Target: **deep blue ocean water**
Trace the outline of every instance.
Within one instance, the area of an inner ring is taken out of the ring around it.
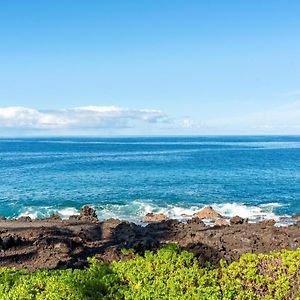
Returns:
[[[300,213],[300,137],[261,136],[241,137],[231,137],[150,137],[128,138],[40,138],[18,139],[0,139],[0,215],[11,217],[26,215],[41,217],[57,212],[66,217],[78,211],[83,204],[90,204],[96,208],[100,219],[115,217],[138,221],[149,211],[166,213],[171,217],[179,217],[183,214],[191,214],[206,205],[211,205],[226,216],[239,215],[252,218],[276,217]]]

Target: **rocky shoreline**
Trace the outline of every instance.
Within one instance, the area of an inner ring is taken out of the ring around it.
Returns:
[[[181,222],[177,220],[168,220],[165,216],[152,214],[145,216],[145,221],[149,223],[144,226],[121,220],[111,219],[104,221],[99,221],[95,212],[92,208],[85,206],[81,211],[80,215],[70,217],[68,220],[63,220],[57,215],[41,220],[31,220],[28,216],[13,220],[0,219],[0,267],[9,267],[24,268],[31,270],[45,268],[49,269],[80,268],[86,266],[87,257],[94,256],[103,261],[109,261],[125,258],[121,250],[125,248],[132,248],[141,253],[146,250],[155,250],[165,244],[170,243],[177,243],[183,248],[192,251],[198,259],[200,266],[208,262],[217,265],[222,258],[229,262],[236,260],[244,253],[266,253],[283,249],[288,249],[292,250],[300,247],[300,220],[295,217],[295,224],[283,227],[274,226],[275,220],[267,220],[257,223],[248,223],[248,221],[237,216],[227,220],[209,207],[204,209],[185,222]],[[205,220],[213,220],[213,226],[208,226]]]

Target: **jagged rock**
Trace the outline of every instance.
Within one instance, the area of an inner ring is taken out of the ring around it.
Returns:
[[[227,220],[223,218],[220,218],[216,220],[214,224],[214,225],[223,226],[229,226],[230,224]]]
[[[105,221],[101,224],[102,236],[103,239],[107,239],[112,237],[115,231],[115,229],[123,223],[123,221],[116,219],[115,219],[112,218]]]
[[[91,207],[86,205],[80,209],[80,212],[79,219],[82,220],[96,221],[98,220],[97,215],[95,209],[91,208]]]
[[[81,216],[79,215],[71,215],[70,217],[69,215],[69,220],[72,221],[76,221],[80,220]]]
[[[245,223],[245,219],[242,218],[238,216],[235,216],[230,219],[230,224],[233,225],[241,224]]]
[[[145,222],[158,222],[165,221],[169,218],[167,216],[161,213],[157,214],[151,213],[147,213],[143,220]]]
[[[213,207],[207,206],[209,207],[204,207],[203,209],[198,212],[197,211],[194,215],[194,217],[198,217],[200,219],[213,219],[211,220],[222,218],[222,215],[221,215],[212,208]]]

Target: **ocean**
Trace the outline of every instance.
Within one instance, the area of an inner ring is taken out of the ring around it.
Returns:
[[[269,218],[281,220],[294,214],[300,214],[300,137],[294,136],[215,136],[213,137],[144,137],[100,138],[30,138],[0,139],[0,215],[10,217],[29,216],[33,218],[39,218],[58,213],[64,218],[77,213],[84,204],[92,205],[97,211],[99,219],[118,218],[140,223],[147,212],[164,213],[173,218],[183,219],[183,215],[191,215],[208,204],[227,217],[239,215],[254,221]]]

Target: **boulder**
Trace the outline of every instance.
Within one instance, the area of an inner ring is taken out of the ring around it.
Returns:
[[[259,223],[269,226],[274,226],[276,223],[277,222],[273,219],[267,219],[262,221]]]
[[[244,224],[246,222],[245,219],[242,218],[238,216],[235,216],[230,219],[230,224],[233,225]]]
[[[214,224],[214,225],[221,226],[228,226],[230,225],[229,221],[223,218],[220,218],[216,220]]]
[[[17,221],[22,222],[31,222],[32,221],[31,217],[27,216],[22,216],[18,218]]]
[[[143,220],[145,222],[158,222],[165,221],[169,218],[167,216],[161,213],[157,214],[151,213],[147,213]]]
[[[85,219],[94,221],[98,220],[97,215],[95,209],[91,208],[92,207],[85,205],[87,206],[82,207],[80,210],[80,219]]]
[[[218,219],[223,217],[211,207],[209,206],[207,207],[205,207],[198,212],[197,211],[194,215],[194,217],[198,217],[200,219],[211,219],[213,220]]]

